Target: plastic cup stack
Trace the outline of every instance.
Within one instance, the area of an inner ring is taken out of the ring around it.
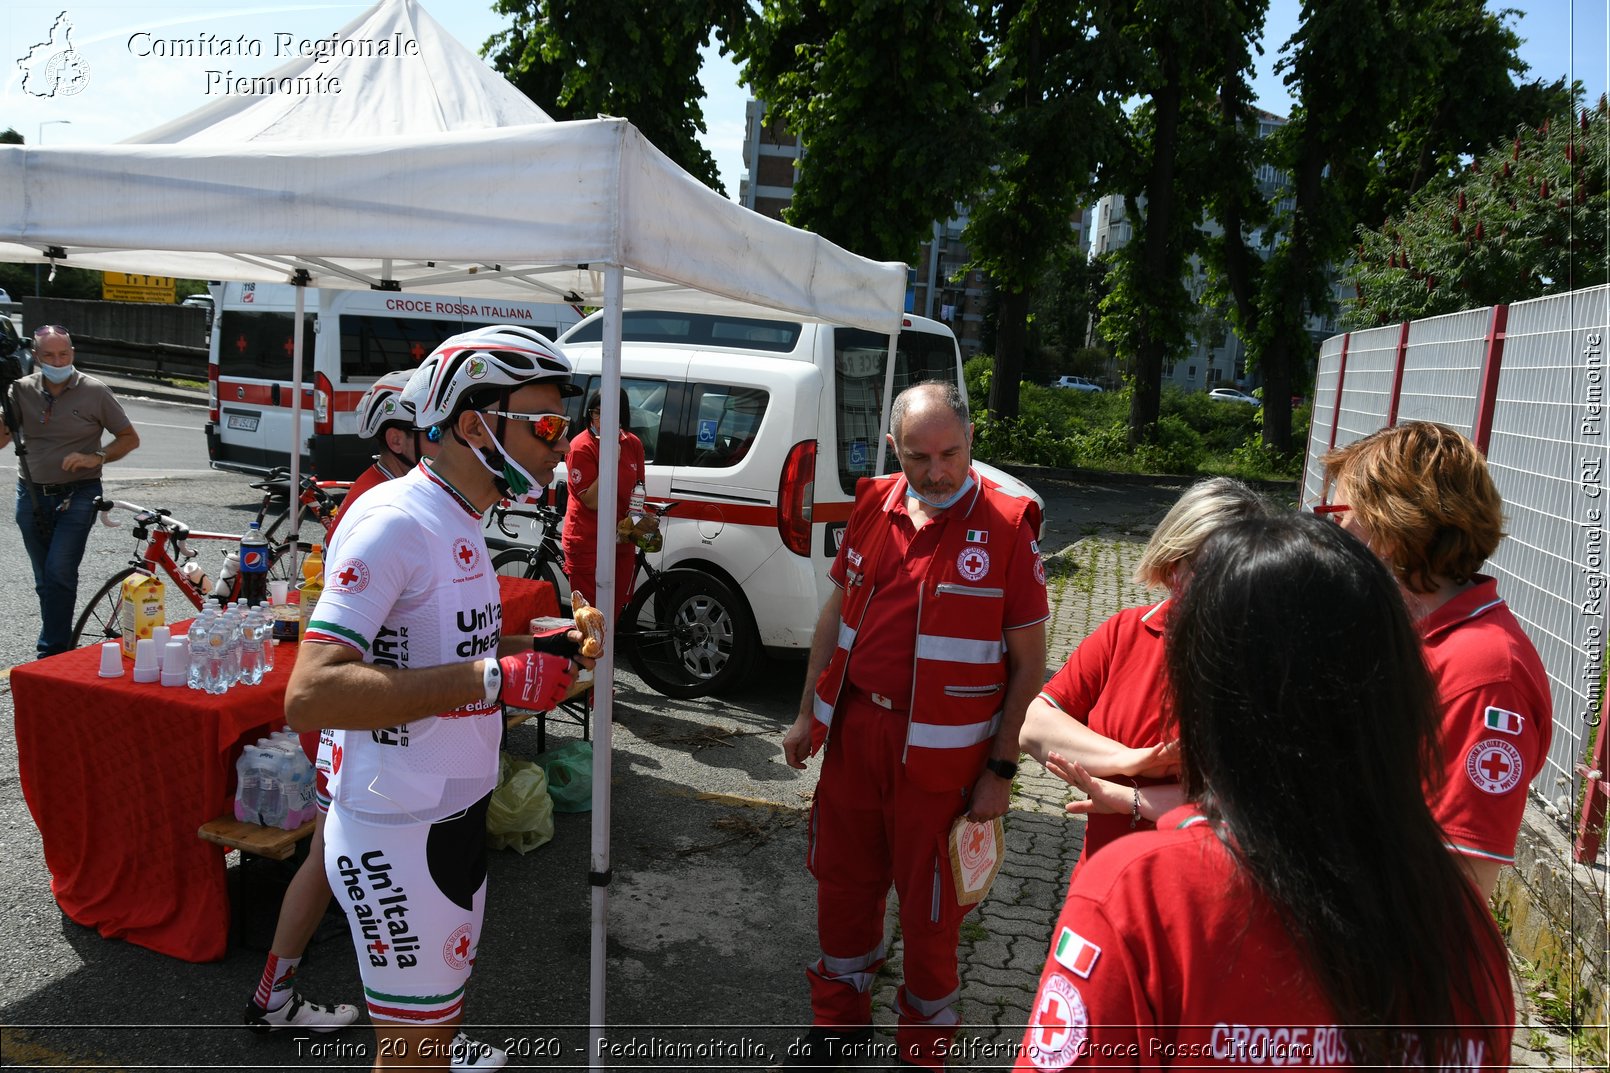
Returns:
[[[153,628],[152,638],[157,656],[157,662],[159,670],[166,665],[166,653],[167,645],[171,639],[171,628],[165,625],[160,625]]]
[[[180,639],[167,642],[162,660],[161,685],[165,687],[175,686],[182,687],[187,686],[189,652],[187,640]]]
[[[101,652],[99,676],[103,678],[110,678],[121,677],[123,672],[121,645],[116,641],[108,641],[101,644]]]
[[[160,669],[154,640],[150,638],[139,638],[136,642],[136,653],[133,674],[133,678],[136,683],[156,683],[160,677]],[[118,669],[121,673],[121,664]]]

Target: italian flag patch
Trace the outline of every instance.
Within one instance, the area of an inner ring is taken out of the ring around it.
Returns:
[[[987,543],[988,535],[988,530],[982,530],[970,529],[966,531],[965,541],[969,543],[975,543],[980,544]]]
[[[1485,713],[1485,724],[1488,729],[1511,735],[1521,735],[1524,719],[1523,715],[1495,707],[1489,706]]]
[[[1101,948],[1074,932],[1069,928],[1063,927],[1053,949],[1053,956],[1057,962],[1080,977],[1087,980],[1101,952]]]

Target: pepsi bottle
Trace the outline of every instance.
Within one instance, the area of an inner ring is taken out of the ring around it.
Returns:
[[[269,544],[261,532],[259,522],[253,521],[241,539],[239,551],[240,567],[240,587],[239,598],[245,601],[248,606],[254,607],[268,602],[268,574],[270,555]]]

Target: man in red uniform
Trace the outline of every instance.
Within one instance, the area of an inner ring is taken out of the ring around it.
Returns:
[[[601,407],[600,393],[592,392],[586,408],[588,428],[573,438],[566,459],[569,491],[562,540],[568,578],[573,589],[596,606],[596,550],[600,513],[598,500],[601,452],[598,438]],[[641,439],[626,429],[625,422],[629,407],[625,391],[621,391],[621,428],[619,432],[617,502],[606,523],[613,527],[630,513],[634,491],[640,496],[645,472],[645,452]],[[616,543],[616,607],[610,625],[617,621],[633,591],[635,559],[634,545],[627,540]],[[641,513],[644,504],[634,504]]]
[[[885,956],[883,913],[890,883],[899,894],[905,979],[897,997],[897,1039],[902,1061],[937,1069],[959,1020],[952,1007],[959,993],[956,950],[965,907],[957,902],[946,845],[954,819],[990,820],[1005,814],[1019,753],[1018,732],[1044,673],[1047,600],[1035,536],[1040,518],[1034,502],[1008,496],[971,468],[972,427],[956,386],[929,381],[902,392],[892,410],[890,439],[903,473],[862,482],[831,576],[836,586],[816,624],[801,711],[782,742],[786,761],[797,769],[830,739],[813,805],[807,864],[818,882],[817,918],[821,957],[808,971],[814,1028],[794,1049],[790,1065],[834,1067],[845,1058],[864,1063],[855,1046],[870,1041],[871,984]]]

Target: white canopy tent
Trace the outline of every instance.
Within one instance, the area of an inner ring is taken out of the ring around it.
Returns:
[[[815,236],[745,210],[688,176],[622,119],[554,123],[514,92],[450,37],[412,0],[384,0],[340,32],[343,37],[377,40],[397,30],[418,35],[420,56],[389,60],[370,77],[356,68],[341,77],[364,82],[364,92],[294,100],[264,96],[248,107],[227,99],[119,145],[100,147],[0,147],[0,260],[162,275],[299,284],[296,332],[301,332],[301,287],[380,288],[604,307],[602,442],[613,445],[618,430],[621,312],[626,306],[789,315],[870,329],[894,337],[900,328],[907,266],[867,261]],[[611,690],[597,695],[592,853],[593,917],[591,1016],[595,1038],[604,1023],[604,959],[610,854]],[[614,607],[613,535],[603,526],[597,563],[599,606]],[[599,500],[615,502],[616,467],[603,466]],[[613,678],[613,649],[607,649],[596,670],[601,682]],[[313,62],[301,59],[263,77],[292,77]],[[293,393],[293,436],[300,440],[300,393]],[[301,337],[296,338],[293,381],[301,383]],[[293,489],[301,451],[291,450]]]

